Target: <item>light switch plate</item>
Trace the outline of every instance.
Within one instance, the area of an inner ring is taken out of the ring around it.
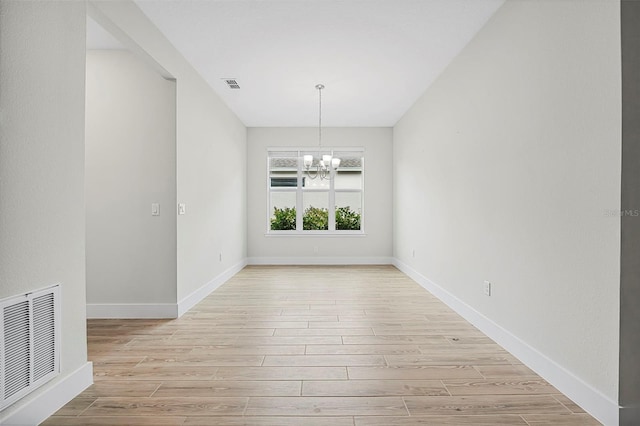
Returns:
[[[484,281],[483,291],[486,296],[491,296],[491,282],[487,281]]]
[[[185,203],[179,203],[178,206],[178,215],[184,215],[186,212],[186,207]]]
[[[152,203],[151,208],[151,212],[152,216],[159,216],[160,214],[160,207],[159,203]]]

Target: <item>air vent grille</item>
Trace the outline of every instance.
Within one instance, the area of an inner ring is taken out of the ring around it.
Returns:
[[[0,410],[7,407],[57,375],[59,371],[58,339],[59,333],[59,285],[38,291],[6,299],[0,301]]]
[[[54,304],[54,295],[50,293],[33,299],[33,335],[34,357],[34,382],[55,371],[55,331]]]
[[[230,89],[240,89],[240,86],[236,79],[223,79]]]
[[[4,347],[4,360],[6,365],[4,381],[5,382],[4,397],[9,398],[28,386],[30,382],[30,353],[29,336],[30,332],[29,321],[29,305],[28,300],[8,307],[4,311],[4,334],[5,338]]]

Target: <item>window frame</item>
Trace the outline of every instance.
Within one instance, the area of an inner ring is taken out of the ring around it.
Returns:
[[[317,189],[303,185],[305,179],[309,179],[305,174],[302,158],[303,154],[316,149],[316,147],[268,147],[266,158],[266,231],[265,236],[282,237],[360,237],[365,236],[365,147],[323,147],[319,150],[340,157],[340,152],[360,153],[361,189],[335,189],[335,170],[331,170],[332,177],[329,182],[329,189]],[[271,224],[272,210],[271,197],[272,192],[296,192],[296,230],[271,230]],[[336,193],[359,193],[361,201],[360,212],[360,230],[335,230],[335,198]],[[303,230],[304,194],[313,192],[328,192],[328,230]],[[271,187],[271,163],[272,153],[279,152],[297,152],[297,187]]]

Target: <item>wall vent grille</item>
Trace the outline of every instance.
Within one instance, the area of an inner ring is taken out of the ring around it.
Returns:
[[[59,325],[60,309],[59,284],[30,293],[0,300],[0,410],[4,409],[59,374]]]

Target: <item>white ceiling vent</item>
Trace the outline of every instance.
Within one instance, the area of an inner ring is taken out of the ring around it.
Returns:
[[[240,89],[240,86],[236,79],[225,79],[227,78],[223,79],[225,81],[229,88],[234,89]]]
[[[0,410],[4,409],[59,374],[59,327],[60,307],[59,284],[48,288],[0,300]]]

